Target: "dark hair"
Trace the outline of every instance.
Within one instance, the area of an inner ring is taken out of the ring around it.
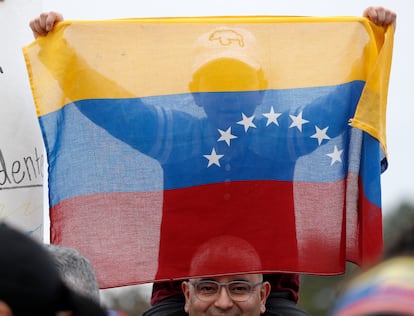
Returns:
[[[106,315],[105,311],[99,305],[88,299],[71,291],[64,283],[59,274],[51,256],[42,245],[38,241],[18,230],[4,223],[0,223],[0,300],[4,301],[11,309],[14,316],[19,316],[40,315],[45,316],[54,315],[59,311],[72,311],[74,316],[95,316]]]
[[[397,256],[414,256],[414,224],[400,231],[400,232],[387,246],[384,251],[384,259],[391,258]]]

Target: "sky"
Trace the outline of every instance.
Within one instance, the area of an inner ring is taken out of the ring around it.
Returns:
[[[261,15],[329,16],[360,16],[365,8],[372,5],[385,7],[394,11],[398,14],[394,46],[393,61],[389,88],[387,118],[387,142],[389,167],[382,176],[382,198],[384,215],[393,210],[403,201],[414,203],[414,183],[413,185],[414,168],[411,164],[411,158],[414,153],[414,142],[410,139],[414,133],[414,125],[410,122],[414,114],[414,107],[410,103],[410,84],[414,66],[409,56],[414,56],[414,45],[410,31],[411,12],[414,8],[414,2],[409,0],[385,0],[381,1],[349,0],[291,0],[287,1],[267,0],[210,0],[206,1],[186,0],[158,0],[144,1],[122,0],[113,1],[105,0],[42,0],[41,11],[57,11],[62,13],[66,20],[89,20],[138,17],[206,16]]]

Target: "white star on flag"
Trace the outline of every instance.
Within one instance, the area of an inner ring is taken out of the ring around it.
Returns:
[[[203,155],[207,160],[208,158],[208,166],[206,167],[209,167],[214,164],[220,167],[219,159],[220,159],[225,155],[220,155],[216,153],[215,148],[213,148],[211,154],[209,155]]]
[[[343,151],[344,150],[338,150],[337,146],[335,144],[334,149],[335,150],[331,153],[326,155],[328,156],[332,159],[331,162],[331,166],[336,162],[342,163],[341,155]]]
[[[237,122],[237,124],[245,126],[244,127],[245,132],[247,132],[250,127],[255,128],[256,128],[256,125],[253,123],[254,115],[247,117],[243,112],[242,115],[242,120]]]
[[[274,110],[273,105],[270,110],[271,111],[267,113],[263,113],[263,117],[264,115],[267,119],[267,121],[266,126],[267,126],[273,123],[278,126],[279,126],[278,120],[277,120],[281,113],[275,113]]]
[[[302,118],[302,113],[304,112],[300,112],[297,116],[293,115],[290,115],[290,117],[292,120],[292,122],[289,128],[297,127],[299,131],[303,132],[302,131],[302,125],[308,123],[309,121]]]
[[[231,134],[231,127],[230,127],[225,131],[218,129],[218,130],[221,135],[219,139],[216,141],[224,141],[226,142],[228,146],[230,146],[230,142],[232,138],[233,139],[237,138],[237,136]]]
[[[311,136],[311,138],[315,138],[318,139],[318,145],[322,145],[321,144],[324,139],[328,140],[331,139],[327,134],[326,134],[329,127],[327,127],[321,130],[318,126],[315,126],[316,133]]]

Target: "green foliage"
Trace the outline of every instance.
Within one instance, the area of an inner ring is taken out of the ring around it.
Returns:
[[[304,275],[301,279],[300,296],[299,305],[305,310],[313,316],[324,316],[328,315],[328,311],[333,307],[339,291],[341,287],[354,273],[358,271],[358,267],[349,263],[347,266],[345,274],[337,276],[316,276]],[[401,232],[413,226],[414,222],[414,205],[404,202],[403,201],[398,208],[387,213],[383,220],[384,242],[384,246],[387,247],[390,242],[399,236]]]
[[[301,280],[299,306],[313,316],[325,316],[335,303],[338,293],[341,287],[358,268],[355,264],[348,263],[346,267],[346,273],[341,275],[331,276],[302,275]]]
[[[403,201],[395,211],[388,214],[384,217],[383,225],[384,237],[384,244],[386,248],[389,243],[399,236],[400,232],[406,230],[414,225],[414,205]]]

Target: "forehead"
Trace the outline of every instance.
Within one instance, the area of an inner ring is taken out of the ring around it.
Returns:
[[[207,280],[213,280],[222,283],[233,281],[240,281],[257,282],[261,281],[261,275],[257,274],[244,274],[240,275],[231,275],[217,276],[213,276],[201,278],[191,279],[195,282]]]

